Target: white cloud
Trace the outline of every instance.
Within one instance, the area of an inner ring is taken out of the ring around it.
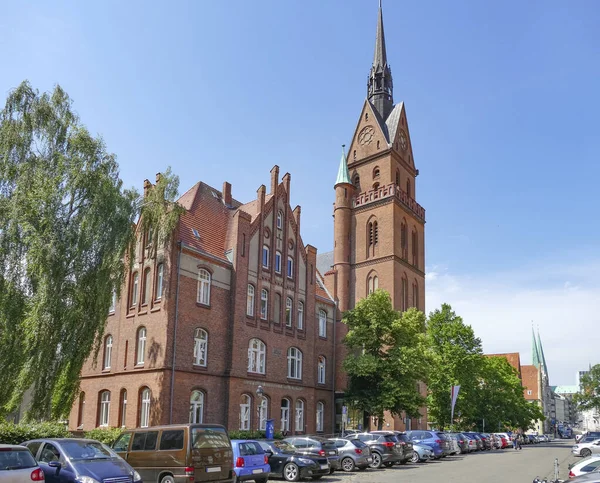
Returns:
[[[473,276],[452,274],[450,270],[432,267],[432,276],[426,277],[427,311],[440,307],[442,303],[449,303],[465,322],[473,327],[477,336],[482,339],[484,351],[488,353],[505,352],[520,352],[522,364],[531,364],[531,336],[532,320],[535,328],[539,328],[552,385],[563,384],[574,384],[575,371],[587,368],[589,363],[600,363],[598,330],[600,326],[600,281],[597,276],[597,262],[570,266],[549,265],[524,267],[517,271]]]

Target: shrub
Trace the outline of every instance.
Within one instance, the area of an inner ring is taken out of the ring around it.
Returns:
[[[84,433],[86,438],[87,438],[99,441],[109,446],[113,444],[122,433],[124,429],[120,428],[96,428],[91,430]]]
[[[53,422],[45,422],[21,423],[17,424],[10,422],[0,422],[0,444],[19,444],[28,440],[42,438],[54,438],[69,437],[70,433],[67,429],[65,423]]]
[[[228,432],[230,439],[266,439],[266,432],[263,430],[258,431],[256,430],[235,430]],[[277,430],[274,434],[274,439],[283,439],[282,433]]]

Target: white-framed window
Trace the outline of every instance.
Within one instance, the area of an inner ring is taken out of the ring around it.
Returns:
[[[283,398],[281,401],[281,431],[289,432],[290,428],[290,418],[289,420],[290,413],[290,409],[291,403],[289,399]]]
[[[132,285],[131,306],[136,306],[138,301],[139,276],[137,272],[133,274]]]
[[[109,308],[109,313],[114,313],[116,309],[117,296],[116,291],[113,291],[111,297],[111,304]]]
[[[269,268],[270,250],[268,246],[267,245],[263,245],[262,256],[262,266],[265,268]]]
[[[204,393],[199,390],[193,390],[191,394],[190,399],[189,422],[192,424],[198,424],[203,423],[204,405]]]
[[[304,308],[304,304],[301,300],[298,304],[297,325],[298,330],[303,330]]]
[[[252,284],[248,284],[247,291],[247,315],[250,316],[254,316],[255,296],[255,288]]]
[[[252,400],[250,396],[246,394],[243,394],[241,399],[240,408],[240,430],[250,430],[251,414],[251,402]]]
[[[378,277],[375,275],[369,277],[368,282],[368,295],[372,293],[378,289]]]
[[[286,300],[286,309],[285,316],[286,326],[291,327],[292,327],[292,317],[293,305],[293,301],[291,297],[287,297]]]
[[[100,398],[100,407],[99,422],[99,426],[104,427],[109,425],[110,401],[110,391],[101,391]]]
[[[294,268],[294,261],[292,257],[290,256],[288,256],[287,263],[287,277],[289,278],[293,278]]]
[[[106,369],[110,369],[111,367],[112,350],[113,344],[113,339],[112,335],[108,335],[105,339],[104,352],[104,364],[103,368]]]
[[[277,273],[281,273],[281,253],[278,251],[276,251],[275,260],[275,270]]]
[[[248,372],[258,373],[265,374],[266,364],[266,346],[260,339],[254,338],[249,341],[248,356]]]
[[[196,328],[194,332],[194,351],[193,355],[194,359],[193,365],[206,367],[207,363],[207,353],[208,335],[205,330],[200,328]]]
[[[140,417],[140,427],[145,428],[149,426],[150,413],[151,397],[151,393],[149,388],[144,388],[141,394]]]
[[[259,408],[259,426],[261,430],[266,430],[266,421],[268,417],[268,398],[264,396],[261,400]]]
[[[327,337],[327,314],[325,310],[320,310],[319,313],[319,321],[318,319],[319,325],[318,332],[319,336],[324,338]]]
[[[210,293],[211,279],[211,275],[209,271],[205,269],[200,269],[198,273],[198,281],[197,298],[197,302],[204,305],[210,305]]]
[[[261,294],[261,309],[260,311],[261,315],[261,319],[266,320],[268,319],[268,292],[266,289],[262,289]]]
[[[145,352],[147,335],[147,331],[145,327],[139,327],[137,337],[136,360],[136,364],[143,365],[145,361]]]
[[[161,263],[157,265],[157,275],[155,291],[155,300],[161,300],[162,298],[163,287],[164,273],[164,265],[165,264]]]
[[[322,402],[317,402],[316,409],[316,431],[319,432],[323,432],[324,430],[324,403]]]
[[[304,432],[304,400],[298,399],[295,406],[295,430],[298,432]]]
[[[283,225],[283,213],[280,209],[277,214],[277,218],[276,222],[277,228],[281,229]]]
[[[319,356],[318,359],[318,383],[321,384],[325,384],[326,380],[326,358],[323,356]]]
[[[142,305],[147,305],[150,299],[151,289],[151,272],[150,268],[147,268],[144,272],[144,278],[143,283],[144,283],[142,299]]]
[[[287,360],[288,358],[288,366],[287,377],[295,379],[302,379],[302,353],[299,349],[295,347],[288,348]]]

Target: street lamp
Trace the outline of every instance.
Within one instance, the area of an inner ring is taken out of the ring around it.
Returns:
[[[257,428],[259,432],[261,429],[261,415],[262,403],[264,399],[264,390],[262,386],[263,385],[259,385],[256,390],[256,395],[257,393],[259,403],[257,405],[257,417],[258,415],[257,422]]]

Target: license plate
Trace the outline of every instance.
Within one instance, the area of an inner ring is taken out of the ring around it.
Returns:
[[[263,469],[255,469],[251,472],[254,474],[262,473],[263,471]]]
[[[329,465],[321,465],[321,467],[320,465],[321,469],[329,469]]]
[[[335,451],[329,451],[329,455],[335,455]]]
[[[207,467],[206,470],[206,472],[221,472],[221,467]]]

